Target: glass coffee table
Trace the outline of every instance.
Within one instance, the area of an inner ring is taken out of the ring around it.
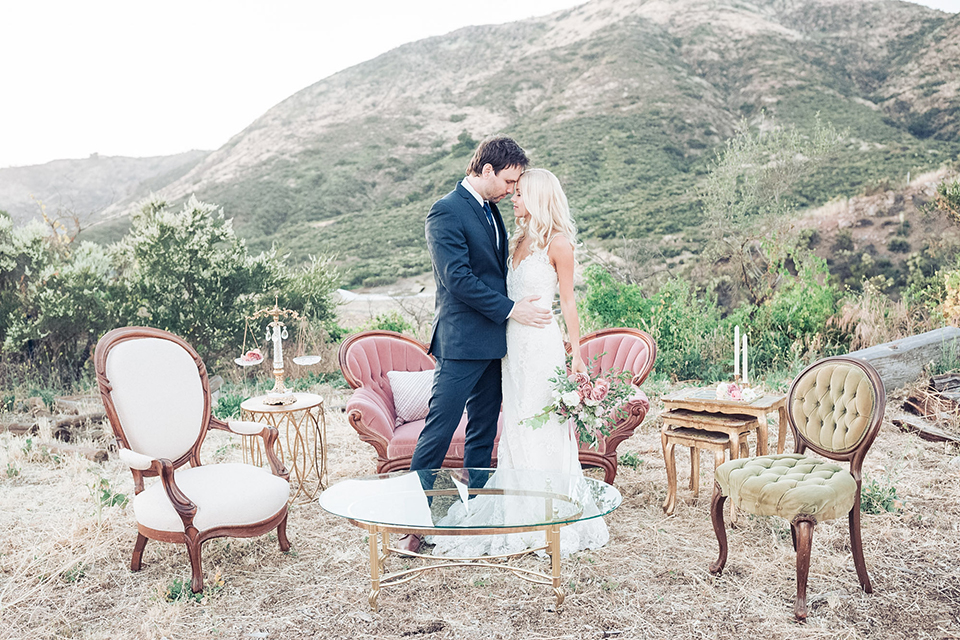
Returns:
[[[369,531],[371,589],[368,600],[375,611],[381,588],[408,582],[428,570],[446,567],[478,566],[505,569],[530,582],[552,586],[559,609],[565,597],[560,578],[560,530],[565,525],[607,515],[620,505],[622,498],[616,488],[601,481],[576,475],[536,471],[481,469],[443,469],[439,470],[403,471],[345,480],[332,486],[319,496],[321,508]],[[445,535],[496,535],[543,530],[546,544],[516,553],[476,558],[459,558],[411,553],[390,546],[389,534]],[[551,559],[551,574],[511,565],[510,559],[544,550]],[[425,559],[423,566],[386,574],[386,562],[391,552]],[[451,509],[484,514],[459,524],[445,524],[445,518]]]

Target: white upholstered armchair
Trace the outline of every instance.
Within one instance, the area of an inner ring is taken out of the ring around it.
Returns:
[[[289,493],[288,473],[274,451],[277,429],[257,423],[234,421],[224,422],[212,416],[208,376],[204,364],[194,349],[177,336],[157,329],[130,326],[108,332],[98,343],[95,354],[96,377],[108,418],[118,443],[120,459],[132,469],[136,495],[132,502],[138,529],[130,570],[138,571],[147,539],[186,544],[192,568],[191,590],[202,591],[201,544],[213,537],[253,537],[276,529],[281,551],[291,548],[285,534]],[[237,463],[202,465],[198,453],[209,428],[262,437],[272,472],[250,465]],[[145,487],[143,479],[158,476],[160,480]]]

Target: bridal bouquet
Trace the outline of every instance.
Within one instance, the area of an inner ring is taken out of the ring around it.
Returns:
[[[522,422],[532,429],[542,428],[553,415],[562,423],[570,419],[577,430],[578,441],[597,447],[599,434],[608,435],[618,420],[626,411],[621,407],[636,391],[630,383],[630,373],[608,371],[604,375],[580,373],[570,376],[567,369],[561,366],[556,369],[557,376],[549,379],[552,389],[553,402],[547,406],[539,413]],[[595,361],[603,354],[599,354],[588,363],[588,371],[593,371]]]

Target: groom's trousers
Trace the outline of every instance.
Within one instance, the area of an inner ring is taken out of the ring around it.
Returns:
[[[464,467],[490,467],[502,400],[501,377],[501,360],[462,360],[437,358],[431,397],[424,427],[419,437],[411,463],[411,470],[436,469],[441,467],[465,408],[468,418],[466,429],[464,451]]]

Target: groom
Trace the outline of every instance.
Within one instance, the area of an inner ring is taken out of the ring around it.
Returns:
[[[502,399],[501,384],[501,360],[506,353],[506,320],[511,318],[523,324],[539,327],[547,326],[551,313],[532,304],[540,296],[531,296],[515,303],[506,296],[507,233],[496,203],[513,193],[520,175],[529,162],[525,153],[515,141],[505,136],[494,136],[481,142],[469,164],[466,176],[454,190],[436,202],[427,215],[425,229],[437,290],[434,322],[430,350],[437,360],[428,414],[411,462],[411,470],[440,468],[465,408],[468,416],[464,452],[464,467],[490,467]],[[420,543],[409,540],[411,549]]]

